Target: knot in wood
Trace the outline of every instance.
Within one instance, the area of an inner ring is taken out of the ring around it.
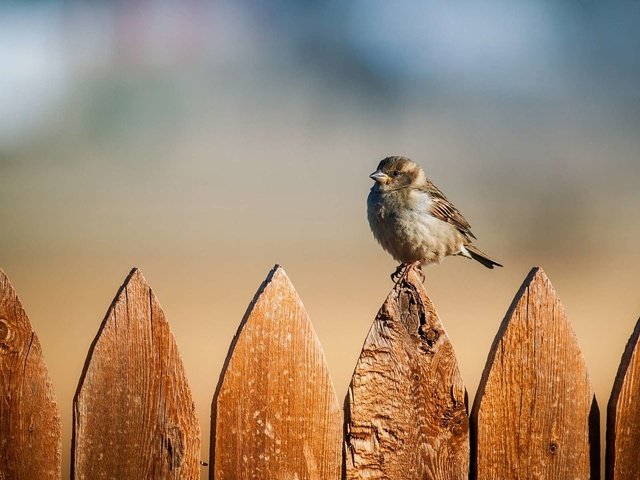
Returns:
[[[458,436],[465,435],[469,429],[469,418],[464,407],[460,409],[448,410],[444,413],[441,425],[444,427],[449,429],[453,435]]]
[[[181,467],[184,459],[185,447],[185,436],[183,431],[177,426],[173,426],[168,428],[165,432],[163,442],[167,452],[171,472],[172,471]]]
[[[550,455],[555,455],[558,453],[559,447],[558,443],[554,441],[551,441],[549,445],[548,450]]]
[[[9,329],[7,321],[3,318],[0,318],[0,341],[2,341],[6,340],[9,336]]]
[[[451,431],[454,435],[458,436],[463,435],[467,433],[469,429],[469,422],[467,414],[463,411],[457,411],[454,415],[451,422]]]
[[[425,333],[425,337],[428,342],[435,342],[440,334],[434,329],[428,329]]]
[[[423,344],[421,349],[429,353],[433,348],[438,340],[440,336],[440,332],[436,329],[428,326],[427,324],[423,324],[418,328],[418,333]]]
[[[11,344],[15,342],[15,339],[11,339],[13,335],[8,323],[4,318],[0,318],[0,354],[7,354],[13,351]]]

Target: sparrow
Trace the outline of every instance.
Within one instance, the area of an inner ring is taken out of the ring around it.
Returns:
[[[392,276],[394,280],[403,273],[408,264],[419,262],[421,266],[440,262],[446,256],[457,255],[476,260],[489,269],[501,265],[477,248],[473,243],[476,238],[471,231],[469,223],[458,210],[446,197],[426,176],[422,168],[408,158],[400,156],[391,156],[382,160],[375,171],[369,177],[375,181],[366,200],[369,225],[375,238],[388,253],[401,264]]]

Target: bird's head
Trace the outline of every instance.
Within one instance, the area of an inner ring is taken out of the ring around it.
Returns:
[[[398,156],[391,156],[382,160],[379,164],[376,171],[369,176],[379,185],[379,188],[383,191],[388,191],[419,184],[425,178],[421,167],[406,157]]]

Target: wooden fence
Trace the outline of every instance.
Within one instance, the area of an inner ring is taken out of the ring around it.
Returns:
[[[303,480],[351,479],[600,479],[599,414],[584,359],[560,301],[544,272],[535,267],[524,281],[498,331],[469,417],[466,392],[451,344],[416,271],[411,267],[394,287],[376,317],[362,349],[344,404],[344,418],[326,366],[323,351],[298,295],[281,267],[275,266],[257,292],[233,340],[212,403],[209,478],[218,480],[247,479]],[[76,479],[196,479],[200,477],[200,434],[193,401],[176,343],[160,305],[140,272],[134,269],[116,295],[88,353],[73,405],[72,477]],[[6,275],[0,270],[0,479],[61,479],[60,417],[38,339]],[[623,354],[607,409],[606,479],[640,479],[640,320]]]

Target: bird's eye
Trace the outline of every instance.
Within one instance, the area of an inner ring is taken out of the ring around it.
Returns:
[[[394,176],[398,176],[401,172],[398,170],[396,170],[392,172],[393,177]]]

